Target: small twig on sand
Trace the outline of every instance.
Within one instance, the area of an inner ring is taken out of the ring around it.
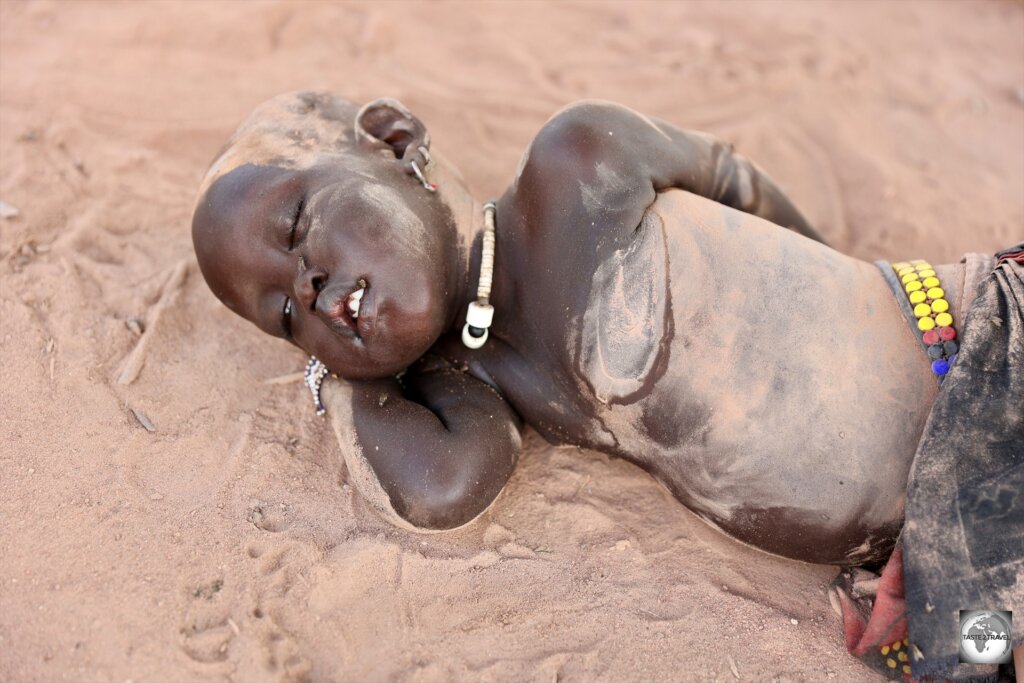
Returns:
[[[729,665],[731,671],[733,675],[736,679],[740,679],[740,675],[738,669],[734,660],[731,656],[727,656],[727,661]]]
[[[143,413],[131,407],[130,411],[141,425],[149,432],[156,432],[156,428],[152,421]]]
[[[263,381],[262,384],[267,385],[278,385],[299,382],[304,379],[304,372],[296,372],[268,379]]]
[[[591,478],[588,474],[577,488],[571,497],[571,499],[575,499],[589,482]]]
[[[49,378],[51,383],[53,382],[55,374],[55,368],[56,358],[54,354],[55,348],[55,338],[50,337],[47,342],[45,349],[45,353],[50,356],[49,363]]]
[[[118,376],[117,383],[123,385],[131,384],[138,376],[145,362],[149,341],[153,336],[162,312],[171,304],[184,283],[188,268],[188,260],[183,259],[175,267],[162,289],[158,300],[147,317],[149,324],[148,329],[142,334],[133,350],[129,353]]]

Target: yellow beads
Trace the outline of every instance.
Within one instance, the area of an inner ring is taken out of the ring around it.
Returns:
[[[956,331],[953,327],[953,318],[950,312],[950,306],[936,271],[928,262],[922,260],[894,263],[892,267],[906,292],[921,335],[921,340],[931,361],[931,369],[941,379],[948,371],[957,354]],[[882,655],[900,650],[900,642],[884,647]],[[896,668],[896,662],[890,658],[890,668]],[[905,653],[899,653],[901,662],[906,660]]]
[[[889,644],[881,646],[879,650],[887,667],[894,670],[899,667],[902,672],[906,674],[911,674],[911,669],[907,653],[900,650],[908,647],[908,639],[906,637],[901,641],[895,641]],[[889,656],[891,652],[893,656]]]

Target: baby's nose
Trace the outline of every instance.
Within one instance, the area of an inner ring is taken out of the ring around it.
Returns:
[[[294,283],[294,295],[297,303],[306,310],[313,310],[319,293],[323,288],[327,280],[327,272],[316,266],[308,268],[300,268]]]

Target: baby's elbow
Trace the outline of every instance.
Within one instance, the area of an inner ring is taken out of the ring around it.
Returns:
[[[395,502],[395,511],[404,521],[420,531],[442,531],[456,529],[471,522],[487,509],[496,496],[498,491],[494,491],[484,482],[468,477],[459,477],[451,480],[425,481]]]

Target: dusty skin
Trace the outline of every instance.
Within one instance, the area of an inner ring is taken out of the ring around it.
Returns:
[[[517,174],[496,204],[499,245],[490,300],[498,314],[486,346],[469,353],[460,340],[480,261],[480,201],[473,201],[455,172],[428,150],[430,133],[414,113],[394,99],[376,99],[358,108],[326,92],[283,93],[259,107],[242,125],[203,181],[192,224],[201,273],[220,300],[264,331],[290,340],[356,386],[328,397],[343,455],[368,501],[399,526],[434,531],[462,527],[489,507],[512,472],[519,454],[522,419],[555,445],[582,446],[625,458],[649,471],[693,511],[754,546],[794,559],[849,565],[884,560],[901,526],[907,471],[937,386],[879,269],[821,245],[818,234],[767,175],[723,142],[600,99],[575,103],[550,117],[524,152]],[[960,302],[962,266],[937,266],[957,320],[969,302]],[[440,193],[425,192],[413,174],[423,160]],[[835,358],[866,370],[850,374]],[[350,311],[356,292],[362,305]]]
[[[497,5],[489,18],[467,13],[462,5],[230,3],[185,13],[167,4],[0,3],[0,197],[21,215],[0,221],[3,381],[1,392],[0,673],[9,681],[184,681],[373,680],[671,678],[685,672],[700,680],[874,680],[842,647],[839,624],[819,588],[835,570],[778,559],[735,543],[688,512],[649,476],[623,460],[547,446],[531,431],[509,486],[481,518],[461,531],[424,537],[393,529],[348,487],[329,422],[314,418],[300,385],[281,380],[302,367],[303,355],[226,312],[199,277],[187,232],[196,186],[224,139],[252,107],[275,93],[312,87],[341,92],[356,102],[391,93],[421,115],[478,197],[493,197],[510,182],[522,151],[551,113],[571,101],[596,96],[729,140],[771,173],[839,250],[860,259],[918,257],[953,263],[964,251],[993,251],[1018,239],[1024,213],[1022,9],[1015,3],[858,4],[770,3],[611,5]]]

